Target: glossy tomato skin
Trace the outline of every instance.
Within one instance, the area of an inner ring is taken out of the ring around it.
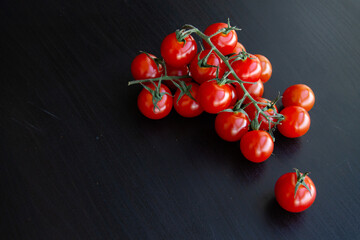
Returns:
[[[138,107],[141,113],[145,116],[151,119],[159,119],[163,118],[169,114],[172,108],[173,104],[173,100],[172,96],[166,95],[168,94],[163,95],[161,99],[157,104],[158,108],[160,109],[156,108],[154,112],[153,96],[152,95],[147,89],[143,88],[138,97],[138,102],[137,100]],[[168,87],[162,84],[160,87],[160,91],[161,93],[166,92],[171,94],[171,93]],[[151,84],[146,85],[153,90],[155,89],[155,85]]]
[[[259,80],[254,84],[250,84],[244,83],[244,87],[253,98],[261,98],[264,92],[264,86],[261,80]],[[236,84],[235,84],[238,97],[238,99],[241,99],[244,95],[244,93],[241,87],[237,82]],[[251,101],[247,98],[246,98],[245,103]]]
[[[238,38],[235,30],[231,30],[228,34],[221,33],[211,38],[211,41],[215,46],[223,55],[227,55],[233,52],[234,49],[237,43]],[[211,25],[204,31],[205,35],[209,36],[216,33],[219,29],[226,28],[228,27],[228,24],[224,23],[215,23]],[[203,40],[203,44],[206,50],[207,49],[211,49],[211,46]]]
[[[244,109],[245,111],[248,115],[250,119],[251,120],[255,119],[256,116],[258,112],[255,106],[251,103],[249,106]],[[265,130],[265,131],[269,130],[269,123],[267,119],[261,114],[259,114],[258,120],[259,124],[261,122],[259,129],[261,130]],[[274,110],[274,109],[269,109],[266,111],[265,112],[266,115],[271,116],[270,117],[275,115],[278,111],[276,105],[274,105],[275,111]],[[268,99],[262,98],[257,97],[253,99],[257,101],[257,102],[270,103],[272,102]],[[266,105],[259,104],[258,106],[262,109],[266,107]],[[273,122],[277,120],[272,118]],[[271,127],[275,126],[273,125],[275,124],[271,124]]]
[[[232,52],[233,53],[238,54],[243,51],[246,52],[246,51],[245,47],[240,43],[238,41],[235,47]]]
[[[240,112],[221,112],[216,116],[215,123],[215,129],[217,133],[223,140],[231,142],[239,141],[244,134],[248,132],[250,123],[249,120],[245,114]]]
[[[207,81],[201,84],[199,88],[199,102],[202,107],[206,112],[211,113],[217,113],[225,109],[230,106],[231,100],[231,91],[230,87],[226,84],[222,85],[220,85],[214,80],[210,80],[212,81]]]
[[[215,67],[199,67],[198,62],[198,56],[199,55],[195,56],[190,65],[190,72],[192,77],[197,83],[201,84],[206,81],[213,79],[216,77],[216,72],[217,68]],[[220,79],[223,75],[225,71],[226,67],[225,63],[220,59],[216,53],[212,52],[209,57],[207,61],[207,65],[218,66],[219,68],[219,77]],[[209,50],[205,50],[199,53],[200,59],[204,58],[209,52]]]
[[[282,101],[284,107],[293,106],[298,106],[303,107],[306,111],[310,111],[314,105],[315,101],[315,97],[314,93],[311,88],[306,85],[302,84],[297,84],[292,86],[291,86],[284,91]]]
[[[269,60],[264,56],[259,54],[255,54],[256,57],[260,60],[261,66],[261,71],[260,80],[264,83],[268,81],[271,77],[272,73],[272,66]]]
[[[189,74],[189,70],[188,66],[177,67],[177,68],[167,65],[166,67],[167,75],[170,76],[184,76]],[[166,86],[168,86],[171,90],[175,91],[177,89],[175,85],[170,81],[164,81]],[[176,81],[183,81],[187,83],[191,82],[192,79],[190,78],[183,78],[179,80]]]
[[[265,131],[259,130],[255,130],[253,131],[247,132],[241,139],[240,143],[240,147],[241,151],[245,158],[252,162],[259,163],[264,161],[268,159],[272,153],[274,147],[274,143],[269,133]]]
[[[290,138],[294,138],[302,136],[308,131],[310,127],[311,121],[310,117],[308,113],[304,108],[297,106],[288,106],[290,107],[286,107],[280,112],[284,117],[284,119],[277,127],[280,133],[286,137]]]
[[[228,84],[231,90],[231,101],[230,106],[234,106],[236,103],[238,99],[238,95],[236,89],[232,84]]]
[[[163,68],[160,64],[158,68],[154,60],[149,57],[144,53],[140,53],[142,54],[137,55],[132,62],[131,67],[131,72],[135,80],[140,80],[144,79],[157,78],[161,76],[163,72]],[[151,57],[156,58],[153,54],[149,54]]]
[[[236,74],[242,81],[249,82],[256,82],[259,80],[261,73],[261,65],[259,59],[254,55],[250,54],[245,60],[240,60],[234,61],[230,64],[234,70]],[[229,78],[230,79],[235,80],[235,77],[231,74],[230,73]]]
[[[176,67],[181,67],[186,65],[189,64],[196,54],[197,52],[197,47],[196,42],[192,36],[188,35],[185,39],[185,43],[181,41],[178,41],[176,37],[176,33],[174,32],[165,37],[161,45],[161,54],[166,63],[171,66]]]
[[[189,118],[195,117],[199,115],[203,112],[203,110],[198,101],[198,94],[199,85],[195,83],[190,83],[186,84],[192,86],[190,92],[193,97],[196,101],[195,101],[188,96],[184,94],[178,102],[177,100],[180,94],[180,90],[178,89],[175,94],[174,99],[174,107],[175,109],[181,116]]]
[[[295,196],[294,197],[296,182],[297,184],[297,176],[295,172],[290,172],[292,173],[287,173],[281,176],[277,181],[275,185],[275,196],[277,201],[282,208],[290,212],[296,213],[301,212],[305,210],[311,206],[315,200],[316,196],[316,189],[314,184],[312,180],[307,176],[305,177],[304,181],[309,188],[311,193],[307,190],[305,186],[300,185]]]

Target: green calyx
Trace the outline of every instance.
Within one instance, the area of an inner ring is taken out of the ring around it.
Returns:
[[[294,169],[296,173],[297,178],[297,182],[295,186],[294,199],[296,196],[296,194],[300,185],[304,186],[310,193],[310,195],[312,195],[311,191],[307,185],[304,181],[306,176],[311,173],[309,172],[305,172],[303,175],[298,169],[294,168]]]
[[[141,83],[142,86],[148,91],[152,94],[152,101],[154,106],[153,110],[155,113],[156,107],[159,111],[160,109],[157,104],[162,98],[165,95],[173,96],[170,93],[166,92],[160,92],[161,80],[157,83],[159,84],[155,84],[152,80],[151,83],[155,86],[155,90],[152,89],[146,85]]]
[[[144,51],[140,51],[140,53],[144,53],[145,54],[151,59],[154,61],[157,67],[158,72],[159,70],[160,65],[166,66],[165,65],[163,59],[158,58],[150,56],[150,54]]]
[[[191,91],[192,93],[191,87],[192,89],[192,85],[185,85],[187,84],[183,81],[175,82],[177,81],[171,80],[172,82],[180,91],[179,97],[177,99],[177,104],[181,98],[185,95],[189,96],[190,98],[196,102],[198,101],[192,96]]]

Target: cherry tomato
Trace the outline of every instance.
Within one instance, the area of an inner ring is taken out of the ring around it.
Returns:
[[[248,118],[244,113],[238,112],[221,112],[216,116],[215,123],[215,129],[218,135],[223,139],[230,142],[239,141],[244,134],[248,132],[250,122]]]
[[[260,61],[261,65],[261,74],[260,79],[263,83],[267,82],[270,78],[272,74],[272,66],[269,60],[264,56],[259,54],[255,54],[256,58],[257,56]]]
[[[171,67],[173,66],[166,65],[167,75],[170,76],[182,76],[187,75],[189,74],[189,70],[188,66],[184,66],[177,68]],[[171,90],[175,90],[177,89],[175,85],[170,81],[164,81],[166,86],[168,86]],[[190,78],[183,78],[175,81],[180,81],[191,82],[192,79]]]
[[[211,41],[214,45],[223,55],[227,55],[233,52],[234,49],[237,43],[238,38],[235,30],[232,30],[227,33],[228,34],[220,33],[214,36],[210,39]],[[204,32],[205,35],[209,36],[214,34],[220,29],[229,27],[228,26],[228,24],[224,23],[217,23],[210,25]],[[211,46],[203,40],[203,44],[206,50],[207,49],[211,49]]]
[[[162,96],[161,100],[157,102],[158,109],[156,106],[154,110],[153,97],[153,96],[148,90],[144,88],[139,94],[137,104],[139,109],[142,114],[151,119],[159,119],[163,118],[169,114],[172,108],[173,102],[173,97],[166,94]],[[162,84],[161,83],[160,89],[160,93],[164,93],[166,92],[170,94],[171,94],[169,88]],[[149,84],[147,85],[150,89],[155,90],[155,86],[153,84]]]
[[[311,122],[310,117],[308,113],[304,108],[297,106],[288,106],[290,107],[286,107],[280,112],[285,118],[277,127],[280,133],[285,136],[289,138],[294,138],[302,136],[309,130]]]
[[[253,98],[257,97],[261,98],[264,92],[264,86],[261,80],[258,80],[256,84],[252,84],[244,83],[244,87]],[[235,83],[238,99],[241,99],[244,95],[244,93],[241,87],[238,83]],[[246,98],[245,103],[251,101],[247,98]]]
[[[181,116],[190,118],[193,117],[200,115],[203,111],[202,107],[200,105],[197,101],[195,101],[192,99],[187,95],[186,94],[181,97],[179,101],[177,101],[180,94],[180,89],[177,89],[177,90],[174,97],[174,107],[175,109]],[[198,93],[199,85],[195,83],[190,83],[186,84],[192,86],[190,92],[193,97],[196,100],[198,100]]]
[[[181,67],[189,64],[196,54],[197,52],[197,47],[196,42],[193,37],[190,35],[184,38],[185,42],[181,41],[178,41],[176,37],[176,33],[174,32],[165,37],[161,45],[161,54],[166,63],[171,66],[176,67]]]
[[[273,151],[274,145],[272,138],[268,132],[260,130],[255,130],[253,131],[247,132],[241,139],[240,143],[240,147],[241,151],[245,158],[249,160],[250,161],[257,163],[262,162],[269,158]]]
[[[216,77],[216,72],[217,68],[215,67],[199,67],[198,62],[198,57],[199,55],[200,59],[204,58],[209,52],[209,50],[205,50],[201,52],[200,52],[198,56],[194,57],[190,65],[190,72],[193,79],[200,84],[201,84],[206,81],[213,79]],[[207,60],[206,64],[219,67],[219,77],[220,79],[223,75],[225,71],[226,67],[224,62],[218,57],[216,53],[212,52]]]
[[[217,113],[225,109],[230,105],[231,101],[231,90],[229,86],[230,85],[224,84],[225,85],[220,85],[214,80],[210,81],[207,81],[201,84],[199,90],[199,102],[202,107],[206,112],[211,113]]]
[[[234,106],[236,103],[238,99],[238,95],[236,90],[234,86],[232,84],[228,84],[231,90],[231,101],[230,106]]]
[[[238,41],[235,47],[232,52],[233,53],[238,54],[243,51],[246,52],[246,51],[245,47],[240,43]]]
[[[275,196],[277,201],[281,207],[290,212],[295,212],[293,213],[301,212],[305,210],[311,206],[315,200],[316,196],[316,188],[312,180],[307,176],[305,176],[299,172],[297,173],[291,172],[283,175],[278,179],[275,185]],[[299,182],[301,179],[303,184],[306,184],[309,190],[303,185]],[[295,188],[297,184],[299,185],[295,195]],[[300,173],[300,179],[298,178]]]
[[[163,71],[163,68],[160,64],[158,67],[154,60],[149,57],[150,55],[152,58],[156,58],[154,55],[150,54],[148,55],[144,53],[140,53],[142,54],[137,55],[132,62],[131,67],[131,72],[135,80],[140,80],[144,79],[157,78],[161,76]]]
[[[240,60],[234,61],[230,64],[234,70],[236,74],[242,81],[249,82],[256,82],[259,80],[261,73],[261,65],[259,59],[254,55],[250,54],[245,60]],[[229,78],[230,79],[235,80],[235,77],[231,74],[230,73]]]
[[[315,97],[314,93],[311,88],[306,85],[302,84],[296,84],[286,89],[283,95],[282,102],[284,107],[293,106],[298,106],[303,107],[306,111],[310,111],[312,108],[315,102]]]
[[[258,111],[255,106],[251,103],[249,106],[244,109],[245,111],[248,115],[250,119],[251,120],[255,119],[255,118],[258,113]],[[258,121],[259,123],[261,122],[259,129],[262,130],[269,130],[269,123],[267,119],[260,113],[258,117]],[[272,116],[274,116],[278,111],[276,105],[274,105],[273,108],[269,108],[269,109],[265,111],[265,114],[271,117]],[[258,97],[253,99],[257,101],[257,102],[268,103],[270,106],[271,101],[267,99]],[[265,109],[264,108],[269,105],[259,104],[258,105],[261,109]],[[273,118],[271,118],[272,120],[276,122],[277,120]],[[274,125],[274,123],[272,123],[271,126],[272,128]]]

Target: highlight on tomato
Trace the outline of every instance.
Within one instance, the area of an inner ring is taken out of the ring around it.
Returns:
[[[264,86],[261,80],[258,80],[255,84],[245,83],[244,82],[244,86],[248,93],[254,98],[259,98],[263,96],[264,90]],[[235,83],[238,99],[240,99],[244,96],[244,92],[239,83]],[[251,101],[247,98],[245,102],[249,102]]]

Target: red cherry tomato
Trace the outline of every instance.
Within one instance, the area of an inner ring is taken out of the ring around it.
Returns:
[[[245,60],[240,60],[234,61],[230,64],[234,70],[236,74],[242,81],[249,82],[256,82],[259,80],[261,73],[261,65],[259,59],[254,55],[250,54]],[[230,79],[235,80],[235,77],[231,74],[230,73],[229,78]]]
[[[280,112],[285,118],[277,127],[280,133],[286,137],[290,138],[294,138],[302,136],[309,130],[311,122],[310,117],[308,113],[304,108],[297,106],[288,106],[290,107],[286,107]]]
[[[300,175],[300,180],[301,182],[301,177],[305,177],[302,180],[304,184],[306,184],[309,190],[303,185],[299,182],[299,178],[298,174],[294,172],[290,172],[283,175],[278,179],[275,185],[275,196],[277,201],[281,207],[290,212],[295,212],[293,213],[301,212],[305,210],[311,206],[315,200],[316,196],[316,188],[312,180],[308,176]],[[299,186],[295,195],[295,188],[298,183]]]
[[[232,30],[227,33],[228,34],[220,33],[214,36],[210,39],[211,41],[215,46],[223,55],[227,55],[233,52],[234,49],[237,43],[238,38],[236,33],[235,30]],[[217,23],[210,25],[204,32],[205,35],[209,36],[214,34],[220,29],[229,27],[228,26],[228,24],[224,23]],[[211,49],[211,46],[203,40],[203,44],[206,50],[207,49]]]
[[[255,119],[255,118],[258,113],[258,111],[255,106],[251,103],[249,106],[244,109],[248,115],[250,119],[251,120]],[[261,114],[259,114],[258,119],[259,124],[261,122],[259,129],[262,130],[269,130],[269,123],[267,119]],[[278,111],[276,105],[273,106],[274,109],[270,108],[267,110],[265,112],[266,115],[270,116],[270,117],[275,115]],[[258,102],[266,103],[270,104],[271,102],[270,100],[263,98],[253,98]],[[258,104],[258,106],[262,109],[264,109],[267,105],[262,104]],[[273,118],[271,118],[272,120],[276,122],[277,120]],[[272,123],[271,126],[272,128],[274,125],[274,123]]]
[[[190,65],[190,72],[193,79],[200,84],[201,84],[206,81],[213,79],[216,77],[216,72],[217,68],[215,67],[199,67],[198,62],[198,56],[195,56]],[[220,79],[223,75],[226,67],[224,62],[218,57],[216,53],[212,52],[209,57],[206,64],[219,67],[219,77]],[[204,58],[209,52],[209,50],[205,50],[199,53],[200,59]]]
[[[273,151],[274,145],[272,138],[268,132],[260,130],[255,130],[253,131],[247,132],[241,139],[240,143],[240,147],[241,151],[245,158],[249,160],[250,161],[257,163],[262,162],[269,158]]]
[[[149,57],[150,55],[152,58],[156,58],[154,55],[150,54],[140,53],[142,54],[137,55],[132,62],[131,67],[131,72],[135,80],[140,80],[144,79],[157,78],[161,76],[163,71],[163,68],[160,64],[158,67],[154,60]]]
[[[196,42],[193,37],[190,35],[184,38],[185,42],[181,41],[178,41],[176,37],[176,33],[174,32],[165,37],[161,45],[161,54],[166,63],[171,66],[176,67],[181,67],[189,64],[196,54],[197,52],[197,47]]]
[[[230,105],[231,101],[231,90],[228,84],[221,85],[217,85],[219,84],[214,80],[211,81],[208,81],[201,84],[199,90],[199,102],[202,107],[206,112],[211,113],[217,113],[225,109]]]
[[[230,106],[234,106],[236,103],[238,99],[238,95],[236,90],[234,86],[232,84],[228,84],[231,90],[231,101]]]
[[[166,68],[168,77],[169,76],[184,76],[189,74],[189,70],[188,66],[184,66],[177,68],[175,68],[171,66],[167,65]],[[164,81],[167,87],[168,86],[171,90],[175,90],[177,89],[175,85],[170,81]],[[190,78],[183,78],[176,81],[180,81],[191,82],[192,79]]]
[[[152,94],[146,89],[145,88],[139,93],[137,104],[140,111],[143,115],[151,119],[159,119],[163,118],[169,114],[172,108],[173,102],[173,97],[166,94],[162,96],[161,100],[157,102],[158,109],[156,106],[154,110],[153,98]],[[160,93],[162,93],[166,92],[170,94],[171,94],[169,88],[162,84],[161,83],[160,89]],[[149,84],[147,85],[150,89],[155,90],[155,86],[153,84]]]
[[[257,56],[260,61],[261,65],[261,74],[260,79],[263,83],[267,82],[270,78],[272,74],[272,66],[269,60],[264,56],[259,54],[255,54],[256,58]]]
[[[238,54],[243,51],[246,52],[246,51],[245,47],[240,43],[238,41],[235,47],[232,52],[233,53]]]
[[[255,84],[250,84],[244,83],[244,87],[253,98],[257,97],[261,98],[264,92],[264,86],[261,80],[260,80]],[[241,87],[238,83],[235,83],[238,99],[241,99],[244,95],[244,93]],[[246,97],[245,103],[249,102],[250,100],[247,98]]]
[[[177,89],[177,90],[174,97],[174,107],[175,109],[181,116],[189,118],[194,117],[200,115],[203,111],[202,107],[200,105],[197,101],[195,101],[192,99],[187,95],[186,94],[181,97],[179,101],[177,101],[180,94],[180,89]],[[198,93],[199,85],[195,83],[189,83],[186,85],[190,85],[192,86],[190,92],[194,99],[198,101]]]
[[[244,134],[248,132],[249,126],[250,123],[248,118],[244,113],[238,112],[221,112],[216,116],[215,123],[215,129],[218,135],[223,139],[230,142],[239,141]]]
[[[293,106],[298,106],[303,107],[306,111],[310,111],[312,108],[315,102],[315,97],[314,93],[311,88],[306,85],[302,84],[296,84],[286,89],[283,95],[282,102],[284,107]]]

